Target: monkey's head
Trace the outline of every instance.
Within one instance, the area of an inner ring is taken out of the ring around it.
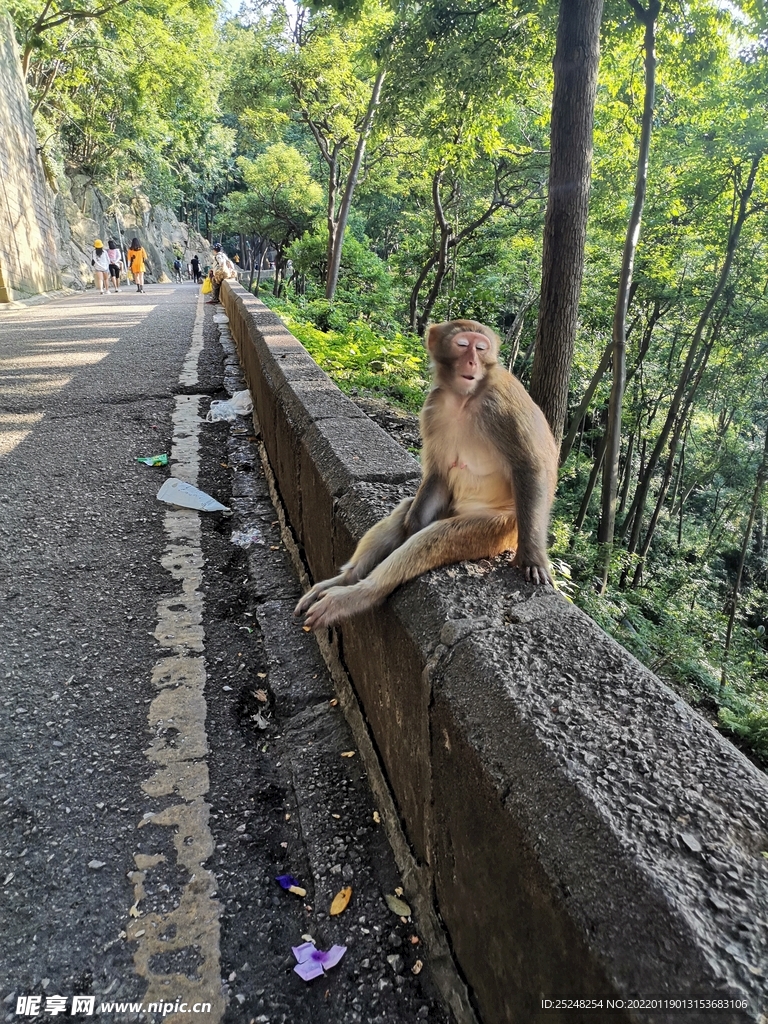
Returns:
[[[429,326],[425,344],[430,356],[436,382],[462,396],[470,396],[476,391],[492,366],[497,363],[500,340],[491,329],[477,322],[468,320],[455,320]]]

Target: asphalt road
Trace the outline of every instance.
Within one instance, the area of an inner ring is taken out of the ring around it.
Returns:
[[[220,343],[212,307],[203,307],[196,286],[183,284],[101,297],[92,292],[0,313],[0,1019],[49,1018],[307,1024],[449,1020],[432,984],[417,922],[390,911],[383,898],[400,885],[352,740],[312,640],[289,620],[299,589],[283,546],[247,418],[232,425],[201,423],[211,399],[242,386],[232,357]],[[171,474],[198,485],[234,510],[233,517],[177,510],[156,500],[161,482]],[[310,983],[296,975],[293,949],[310,939],[321,949],[346,945],[341,961]],[[328,915],[332,897],[350,886],[352,902],[339,916]],[[284,892],[274,877],[291,873],[307,895]],[[141,465],[137,457],[169,453],[168,468]]]

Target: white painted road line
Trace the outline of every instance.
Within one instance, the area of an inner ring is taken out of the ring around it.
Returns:
[[[162,563],[177,585],[175,594],[158,601],[156,639],[168,653],[156,662],[151,679],[158,692],[149,709],[149,726],[156,737],[145,753],[154,773],[141,785],[145,793],[154,798],[176,798],[176,802],[139,823],[144,839],[158,835],[158,853],[135,853],[136,870],[131,873],[135,900],[126,929],[127,939],[138,944],[133,958],[137,974],[149,983],[143,1004],[154,1002],[192,1005],[210,1002],[211,1011],[193,1015],[208,1024],[220,1023],[226,1006],[221,987],[219,903],[215,898],[217,886],[214,874],[203,866],[213,852],[214,842],[209,826],[206,706],[204,691],[206,679],[202,592],[203,561],[199,512],[169,509],[163,522],[167,540]],[[200,396],[180,395],[176,397],[171,458],[174,476],[197,486],[199,462]],[[142,904],[151,874],[157,867],[167,877],[168,838],[155,832],[155,828],[171,829],[177,872],[187,880],[171,898],[176,908],[164,913],[145,913]],[[193,388],[197,382],[197,361],[202,347],[204,305],[199,295],[192,341],[179,382]],[[175,953],[182,959],[188,950],[189,973],[159,973],[152,965],[153,958]],[[173,1012],[163,1018],[165,1024],[177,1024],[190,1020],[189,1012]]]

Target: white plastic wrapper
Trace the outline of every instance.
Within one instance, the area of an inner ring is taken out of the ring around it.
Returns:
[[[171,477],[164,482],[157,495],[158,500],[181,507],[208,512],[221,512],[231,515],[231,510],[203,491],[184,481]]]
[[[249,415],[253,410],[253,402],[249,391],[246,389],[233,394],[230,400],[215,400],[211,402],[210,409],[206,417],[207,422],[226,421],[232,422],[239,416]]]

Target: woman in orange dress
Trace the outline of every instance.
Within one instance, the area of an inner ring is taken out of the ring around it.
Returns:
[[[147,261],[147,254],[137,237],[133,237],[127,256],[128,265],[134,277],[138,292],[144,292],[144,272],[149,269]]]

